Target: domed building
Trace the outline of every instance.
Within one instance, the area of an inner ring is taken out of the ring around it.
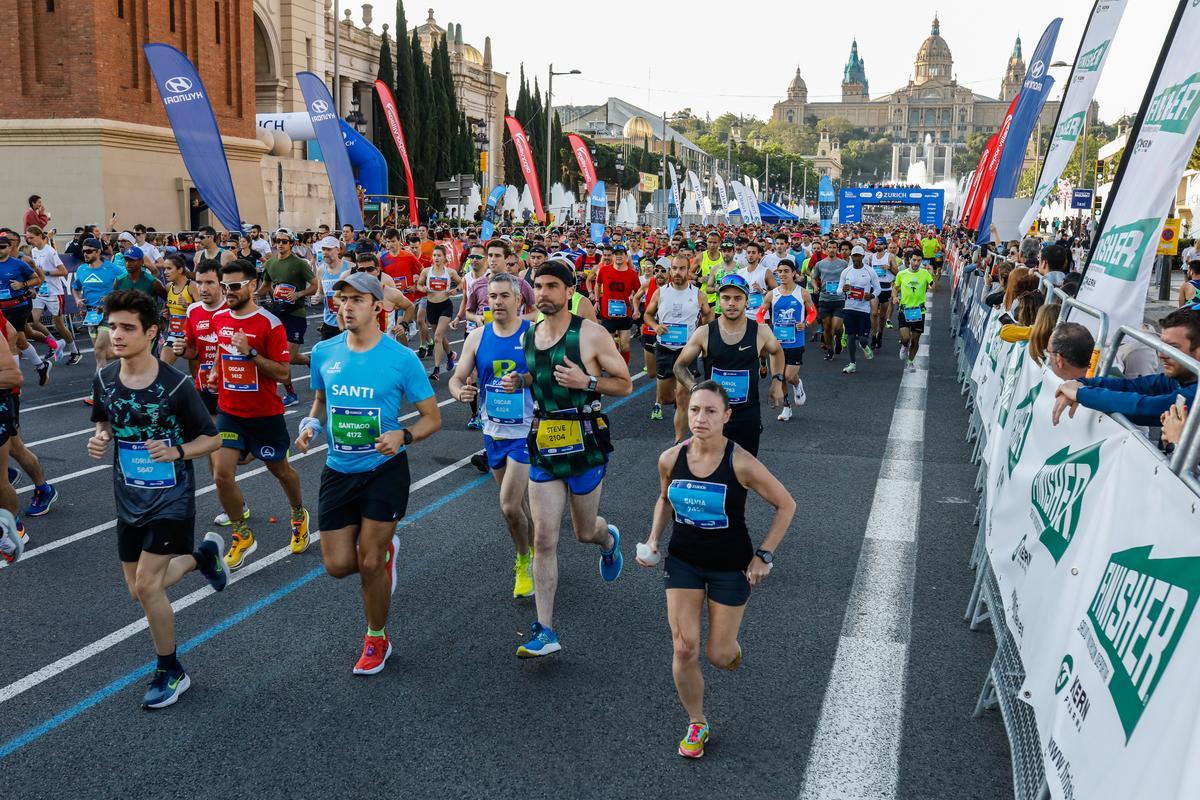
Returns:
[[[894,144],[891,175],[867,176],[865,180],[905,182],[911,164],[918,161],[926,164],[927,180],[938,181],[958,177],[951,174],[954,149],[963,147],[971,133],[992,134],[999,129],[1011,100],[1019,92],[1026,68],[1018,36],[1007,65],[998,98],[985,96],[957,83],[952,52],[941,32],[940,20],[934,16],[929,35],[920,45],[915,56],[913,73],[905,87],[871,99],[865,63],[855,39],[852,43],[850,55],[843,71],[841,101],[810,102],[799,66],[788,88],[786,99],[774,104],[772,119],[793,124],[814,124],[822,119],[843,118],[872,135],[889,136]],[[1058,111],[1058,101],[1048,101],[1042,109],[1039,122],[1048,140]],[[1090,121],[1095,122],[1097,107],[1093,103]]]

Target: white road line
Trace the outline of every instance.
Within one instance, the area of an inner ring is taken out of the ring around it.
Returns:
[[[896,798],[911,624],[912,599],[923,472],[924,411],[908,406],[895,409],[836,652],[799,794],[800,800],[892,800]],[[928,384],[927,369],[904,374],[901,389],[920,396],[922,408]],[[928,340],[921,341],[920,352],[928,355]],[[889,453],[902,460],[889,460]]]
[[[26,447],[29,448],[81,435],[92,433],[95,429],[94,425],[86,428],[31,442],[26,442]]]
[[[111,464],[107,463],[79,470],[47,481],[50,484],[56,486],[74,479],[80,477],[104,470],[113,468]],[[17,494],[23,494],[33,491],[35,487],[32,485],[27,485],[16,490]]]
[[[90,537],[98,533],[115,528],[117,520],[113,519],[71,535],[50,541],[43,545],[24,551],[20,564],[29,559]],[[292,462],[327,450],[327,445],[320,445],[309,449],[308,453],[290,455],[288,460]],[[239,482],[267,471],[266,465],[236,475],[235,480]],[[214,492],[216,488],[215,484],[209,484],[196,490],[197,497]],[[419,412],[413,411],[401,417],[400,422],[419,416]],[[452,397],[437,403],[440,407],[456,402]],[[0,561],[0,569],[8,568],[10,564]],[[93,468],[89,471],[112,467],[107,464],[102,466]],[[33,487],[22,487],[22,491],[28,491]],[[296,413],[295,410],[289,410],[286,414]],[[65,478],[55,479],[59,482]]]
[[[143,617],[91,643],[0,689],[0,704],[5,702],[113,647],[147,628],[147,620]],[[255,560],[235,573],[230,573],[230,584],[242,581],[254,574],[264,570],[292,554],[288,545],[261,558]],[[472,456],[467,456],[412,484],[410,494],[438,481],[469,463]],[[216,593],[211,587],[206,585],[173,602],[171,607],[177,613]],[[319,542],[321,532],[317,531],[309,535],[312,542]]]

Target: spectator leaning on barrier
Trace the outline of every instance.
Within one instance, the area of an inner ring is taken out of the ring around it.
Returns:
[[[1066,248],[1056,243],[1042,248],[1040,259],[1037,265],[1037,272],[1054,286],[1058,287],[1062,284],[1066,276],[1068,268],[1068,252]]]
[[[1065,322],[1058,325],[1051,333],[1045,351],[1047,362],[1055,375],[1064,381],[1076,381],[1086,377],[1090,367],[1090,360],[1095,347],[1094,337],[1084,325],[1077,323]]]
[[[1159,353],[1164,373],[1133,378],[1084,378],[1065,382],[1057,390],[1053,418],[1054,424],[1058,424],[1063,410],[1069,408],[1071,417],[1079,405],[1104,413],[1121,413],[1137,426],[1156,426],[1160,424],[1161,417],[1176,401],[1177,396],[1182,395],[1190,409],[1196,394],[1196,375],[1174,359]],[[1180,308],[1162,320],[1162,341],[1195,358],[1200,360],[1200,311]]]

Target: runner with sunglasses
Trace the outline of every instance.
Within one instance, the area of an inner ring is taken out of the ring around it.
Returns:
[[[276,255],[266,261],[262,272],[263,284],[258,287],[259,295],[280,320],[286,333],[290,364],[304,366],[309,365],[309,356],[300,352],[307,329],[307,311],[304,298],[318,294],[321,290],[320,282],[309,263],[291,252],[295,237],[288,229],[280,228],[273,237]],[[297,405],[299,401],[289,375],[284,382],[285,395],[282,400],[284,407]]]

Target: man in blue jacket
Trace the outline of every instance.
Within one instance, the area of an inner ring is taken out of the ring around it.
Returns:
[[[1196,375],[1184,365],[1160,353],[1159,357],[1163,370],[1162,374],[1148,375],[1134,379],[1112,378],[1086,378],[1064,382],[1057,390],[1052,422],[1057,425],[1064,410],[1069,408],[1071,417],[1079,405],[1107,414],[1121,413],[1138,426],[1158,426],[1162,415],[1182,394],[1189,410],[1195,401],[1197,382]],[[1200,311],[1186,308],[1173,312],[1162,320],[1162,341],[1200,361]]]

